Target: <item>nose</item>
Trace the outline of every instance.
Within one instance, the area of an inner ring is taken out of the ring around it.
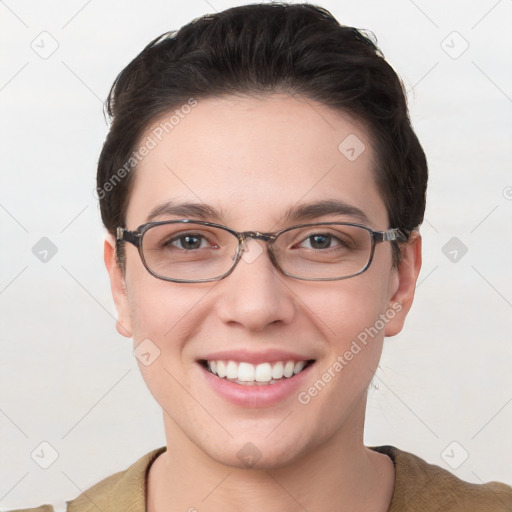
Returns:
[[[237,324],[249,330],[256,332],[261,331],[271,324],[284,324],[289,323],[293,320],[296,310],[293,293],[286,283],[287,278],[283,275],[274,266],[269,258],[265,242],[249,239],[245,245],[243,254],[238,264],[231,274],[219,282],[217,289],[218,294],[216,302],[217,312],[222,321],[233,325]]]

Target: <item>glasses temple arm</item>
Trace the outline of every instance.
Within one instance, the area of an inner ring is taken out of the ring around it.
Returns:
[[[119,243],[125,241],[130,243],[138,247],[140,242],[140,234],[136,232],[133,232],[119,226],[116,231],[116,241]]]
[[[407,242],[408,237],[403,231],[398,228],[394,228],[386,231],[379,232],[375,232],[375,240],[379,242],[394,241],[403,242]]]

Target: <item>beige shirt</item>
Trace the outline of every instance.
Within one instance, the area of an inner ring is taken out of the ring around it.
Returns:
[[[389,512],[512,512],[512,487],[501,483],[471,484],[463,481],[438,466],[429,464],[415,455],[400,450],[390,445],[370,448],[387,455],[392,459],[395,467],[395,486]],[[73,500],[67,502],[67,512],[146,512],[146,480],[149,468],[154,460],[167,449],[161,447],[145,455],[127,469],[112,475],[102,480]],[[30,509],[20,509],[12,512],[55,512],[50,504]]]

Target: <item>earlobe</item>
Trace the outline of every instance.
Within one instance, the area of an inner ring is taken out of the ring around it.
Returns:
[[[124,275],[118,265],[116,260],[115,239],[109,232],[104,240],[104,260],[106,268],[110,278],[111,289],[113,298],[117,312],[116,328],[119,334],[128,338],[132,338],[132,331],[131,320],[129,312],[129,306]]]
[[[402,329],[407,315],[413,303],[415,289],[417,280],[421,267],[422,260],[421,247],[421,236],[418,231],[413,231],[408,242],[401,247],[402,259],[396,271],[396,282],[394,291],[389,301],[388,308],[395,312],[392,318],[386,326],[385,333],[386,336],[393,336],[399,333]]]

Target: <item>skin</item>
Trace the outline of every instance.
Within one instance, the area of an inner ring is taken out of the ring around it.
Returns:
[[[387,511],[393,493],[394,469],[390,459],[363,446],[363,432],[367,390],[378,364],[384,338],[399,333],[412,302],[421,263],[421,238],[417,232],[402,248],[403,260],[398,268],[393,268],[390,243],[377,244],[371,267],[361,275],[341,281],[309,282],[286,277],[273,267],[265,252],[249,264],[242,260],[229,277],[216,282],[194,284],[172,283],[157,279],[146,271],[134,246],[126,244],[126,274],[116,266],[113,237],[105,240],[105,261],[118,314],[117,331],[138,343],[149,338],[162,353],[149,367],[138,362],[148,388],[162,408],[168,450],[151,467],[148,482],[148,511],[188,510],[192,507],[202,511],[302,510],[315,511]],[[170,200],[206,203],[223,214],[217,221],[236,230],[276,231],[290,224],[282,217],[287,209],[300,203],[338,198],[364,211],[373,230],[388,229],[388,216],[372,171],[375,161],[368,132],[352,117],[305,98],[276,94],[265,97],[227,97],[202,100],[139,164],[127,211],[126,228],[135,230],[157,204]],[[218,396],[205,382],[196,358],[214,350],[243,349],[249,350],[284,349],[305,354],[316,361],[302,391],[319,379],[365,328],[394,306],[402,307],[378,334],[306,405],[299,403],[296,393],[270,407],[239,407]],[[353,162],[339,152],[338,144],[353,133],[366,145],[366,150]],[[247,469],[236,453],[250,441],[262,455],[255,465]],[[348,215],[327,215],[310,221],[359,221]]]

